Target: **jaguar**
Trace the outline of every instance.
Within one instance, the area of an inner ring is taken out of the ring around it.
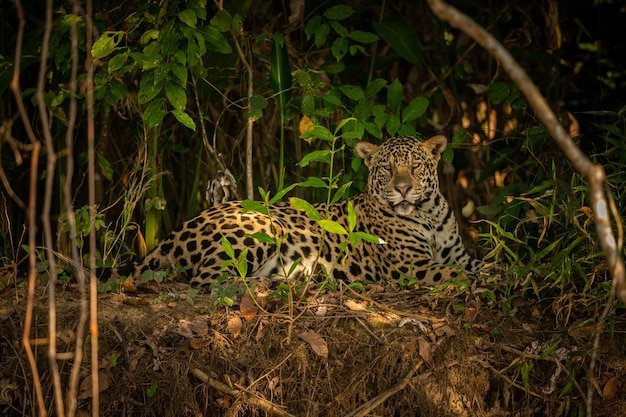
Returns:
[[[381,145],[363,141],[356,144],[355,151],[370,171],[364,191],[355,197],[327,205],[323,203],[313,205],[319,213],[348,229],[349,225],[348,204],[352,205],[356,218],[354,230],[378,237],[379,241],[362,240],[354,243],[343,234],[326,232],[315,219],[286,202],[269,205],[268,213],[246,210],[239,201],[227,202],[204,211],[179,226],[140,261],[104,270],[100,277],[105,280],[111,276],[131,277],[138,282],[145,272],[177,267],[184,270],[193,286],[209,285],[225,273],[235,275],[234,265],[221,268],[233,256],[225,248],[222,239],[227,239],[237,258],[244,249],[248,277],[283,277],[323,273],[338,280],[380,282],[412,278],[421,285],[432,286],[443,281],[480,273],[485,263],[468,255],[462,242],[453,210],[440,192],[437,168],[441,155],[447,145],[446,136],[438,135],[423,141],[409,135],[389,138]],[[256,239],[259,234],[277,239],[280,243],[267,243],[265,239]]]

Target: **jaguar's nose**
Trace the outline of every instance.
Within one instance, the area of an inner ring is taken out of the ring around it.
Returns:
[[[407,184],[398,184],[400,185],[396,185],[395,188],[402,196],[402,197],[406,197],[406,195],[412,188],[412,186]]]

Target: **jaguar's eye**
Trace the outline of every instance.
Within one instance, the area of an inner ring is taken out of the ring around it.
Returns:
[[[391,167],[388,165],[381,165],[380,168],[380,170],[386,173],[390,173],[391,171]]]

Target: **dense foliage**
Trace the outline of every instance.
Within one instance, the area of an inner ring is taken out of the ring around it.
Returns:
[[[311,200],[337,199],[362,190],[366,170],[351,150],[358,140],[382,141],[387,136],[446,134],[453,145],[446,152],[442,187],[463,218],[484,221],[471,227],[481,232],[480,246],[505,269],[503,294],[507,300],[513,287],[531,288],[539,297],[545,289],[604,292],[608,283],[594,236],[586,183],[564,159],[495,61],[462,34],[435,19],[424,2],[347,2],[343,4],[242,1],[208,3],[194,0],[165,2],[95,2],[93,17],[97,31],[91,51],[95,61],[94,89],[95,93],[99,259],[105,265],[128,258],[135,236],[143,237],[149,249],[168,230],[209,204],[204,198],[206,184],[226,169],[233,173],[245,198],[246,169],[253,173],[253,189],[279,190],[292,183],[302,184],[292,192]],[[619,39],[619,16],[623,16],[624,2],[529,2],[459,3],[459,7],[496,35],[531,74],[579,145],[606,168],[618,210],[624,206],[622,170],[625,162],[623,45]],[[77,24],[80,63],[85,59],[85,10],[73,12],[71,3],[57,2],[54,6],[53,26],[45,82],[45,103],[58,162],[55,173],[46,172],[45,151],[40,162],[42,194],[45,176],[54,174],[54,216],[58,218],[58,242],[45,242],[64,252],[68,244],[63,199],[66,130],[71,76],[71,26]],[[1,253],[5,262],[23,257],[23,202],[28,200],[28,172],[17,145],[28,141],[8,87],[12,76],[17,26],[14,5],[2,5],[3,40],[0,59],[1,117],[14,140],[2,142],[3,208]],[[43,8],[26,3],[27,23],[19,73],[23,96],[38,137],[43,137],[34,96],[40,60]],[[80,243],[87,232],[86,183],[85,67],[80,66],[78,76],[79,114],[72,153],[80,165],[72,186]],[[246,131],[252,129],[252,158],[246,168]],[[468,228],[465,236],[476,239],[477,235]]]

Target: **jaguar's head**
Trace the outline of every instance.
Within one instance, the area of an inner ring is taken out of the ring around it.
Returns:
[[[356,147],[357,154],[363,159],[370,172],[367,185],[367,191],[383,205],[388,205],[396,214],[407,216],[433,198],[439,193],[439,183],[437,171],[437,167],[441,154],[446,148],[447,140],[444,136],[438,135],[424,141],[408,136],[390,138],[380,146],[367,142],[359,142]]]

